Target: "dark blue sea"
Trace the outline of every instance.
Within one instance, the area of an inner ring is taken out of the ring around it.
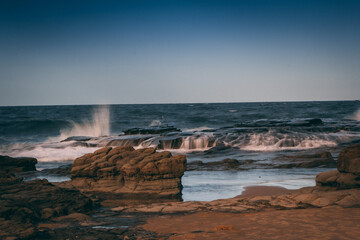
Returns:
[[[184,200],[209,200],[232,197],[241,193],[245,186],[256,185],[282,186],[292,189],[314,185],[315,174],[330,169],[326,166],[308,167],[279,168],[279,164],[288,162],[299,156],[328,152],[336,159],[341,149],[345,146],[360,141],[360,101],[332,101],[328,102],[221,103],[180,104],[108,105],[42,106],[0,107],[0,154],[15,157],[24,156],[37,158],[39,162],[36,166],[39,170],[58,167],[72,162],[75,158],[105,146],[121,146],[130,145],[136,148],[155,147],[159,151],[169,150],[174,154],[186,154],[189,163],[200,163],[185,172],[182,181],[184,186],[183,193]],[[234,169],[220,164],[225,158],[238,161],[241,167]],[[68,180],[68,176],[47,176],[50,181]],[[209,168],[206,164],[211,162],[218,163]]]

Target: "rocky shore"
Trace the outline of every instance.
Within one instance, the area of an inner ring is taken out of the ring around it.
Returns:
[[[275,188],[259,188],[254,192],[228,199],[221,199],[209,202],[201,201],[180,202],[182,186],[181,178],[186,168],[186,157],[181,155],[172,156],[170,152],[157,152],[151,148],[135,150],[131,147],[106,147],[76,159],[70,169],[71,181],[53,184],[45,180],[25,181],[13,174],[24,171],[34,171],[36,161],[27,159],[15,159],[9,165],[10,158],[0,156],[0,239],[131,239],[233,239],[240,236],[244,239],[354,239],[360,232],[354,223],[360,221],[360,144],[344,147],[337,160],[337,170],[321,173],[316,177],[316,187],[308,187],[293,191]],[[335,164],[331,155],[326,153],[302,159],[310,159],[308,164]],[[240,163],[229,159],[224,162],[228,167],[239,168]],[[294,159],[292,163],[294,168],[300,161]]]
[[[76,188],[88,192],[108,192],[116,194],[125,194],[129,195],[144,194],[161,197],[173,198],[180,197],[182,188],[181,179],[185,170],[186,158],[184,155],[172,156],[170,152],[157,152],[152,148],[134,150],[132,147],[106,147],[96,151],[92,154],[87,154],[75,160],[71,168],[71,180],[70,184]]]

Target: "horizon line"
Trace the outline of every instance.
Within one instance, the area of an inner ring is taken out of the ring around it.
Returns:
[[[335,102],[340,101],[338,102],[353,101],[360,101],[360,99],[342,99],[340,100],[288,100],[282,101],[278,100],[270,101],[228,101],[200,102],[171,102],[143,103],[101,103],[79,104],[45,104],[23,105],[0,105],[0,107],[41,107],[62,106],[91,106],[96,105],[100,106],[104,105],[155,105],[188,104],[217,104],[238,103],[281,103],[281,102],[285,103],[306,102]]]

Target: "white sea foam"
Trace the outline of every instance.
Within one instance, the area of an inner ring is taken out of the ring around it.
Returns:
[[[74,160],[78,157],[82,156],[85,154],[93,152],[99,148],[97,147],[80,147],[64,146],[62,149],[60,146],[56,148],[54,147],[50,147],[45,144],[41,144],[33,147],[33,148],[14,151],[8,155],[12,157],[32,157],[36,158],[40,162],[49,162],[66,161],[70,161]]]
[[[77,123],[73,122],[73,127],[70,129],[61,130],[60,136],[56,138],[51,138],[50,141],[64,140],[65,139],[72,136],[82,136],[97,137],[102,136],[109,135],[110,131],[110,112],[108,106],[101,106],[94,109],[91,120],[85,118],[81,123]]]
[[[299,150],[316,148],[325,147],[333,147],[338,145],[338,142],[342,142],[349,139],[345,139],[341,136],[324,135],[314,136],[290,136],[286,134],[280,136],[267,133],[265,134],[251,134],[250,138],[246,144],[242,143],[244,142],[232,145],[238,147],[242,150],[249,151],[270,151],[293,150]]]
[[[189,150],[203,151],[207,150],[215,145],[210,142],[211,138],[211,136],[205,135],[200,135],[198,136],[190,136],[185,138],[182,143],[180,149]]]
[[[210,130],[214,129],[206,126],[200,126],[202,127],[187,129],[181,129],[185,132],[198,132],[206,130]]]
[[[153,120],[149,125],[149,127],[158,127],[162,125],[162,122],[160,120],[156,119],[157,120]]]

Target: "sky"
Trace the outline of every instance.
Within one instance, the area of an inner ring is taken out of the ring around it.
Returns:
[[[116,0],[61,1],[35,0],[1,0],[0,8],[0,105],[122,104],[150,103],[229,102],[344,100],[360,99],[360,1],[338,0],[294,0],[290,1],[280,0],[192,0]]]

